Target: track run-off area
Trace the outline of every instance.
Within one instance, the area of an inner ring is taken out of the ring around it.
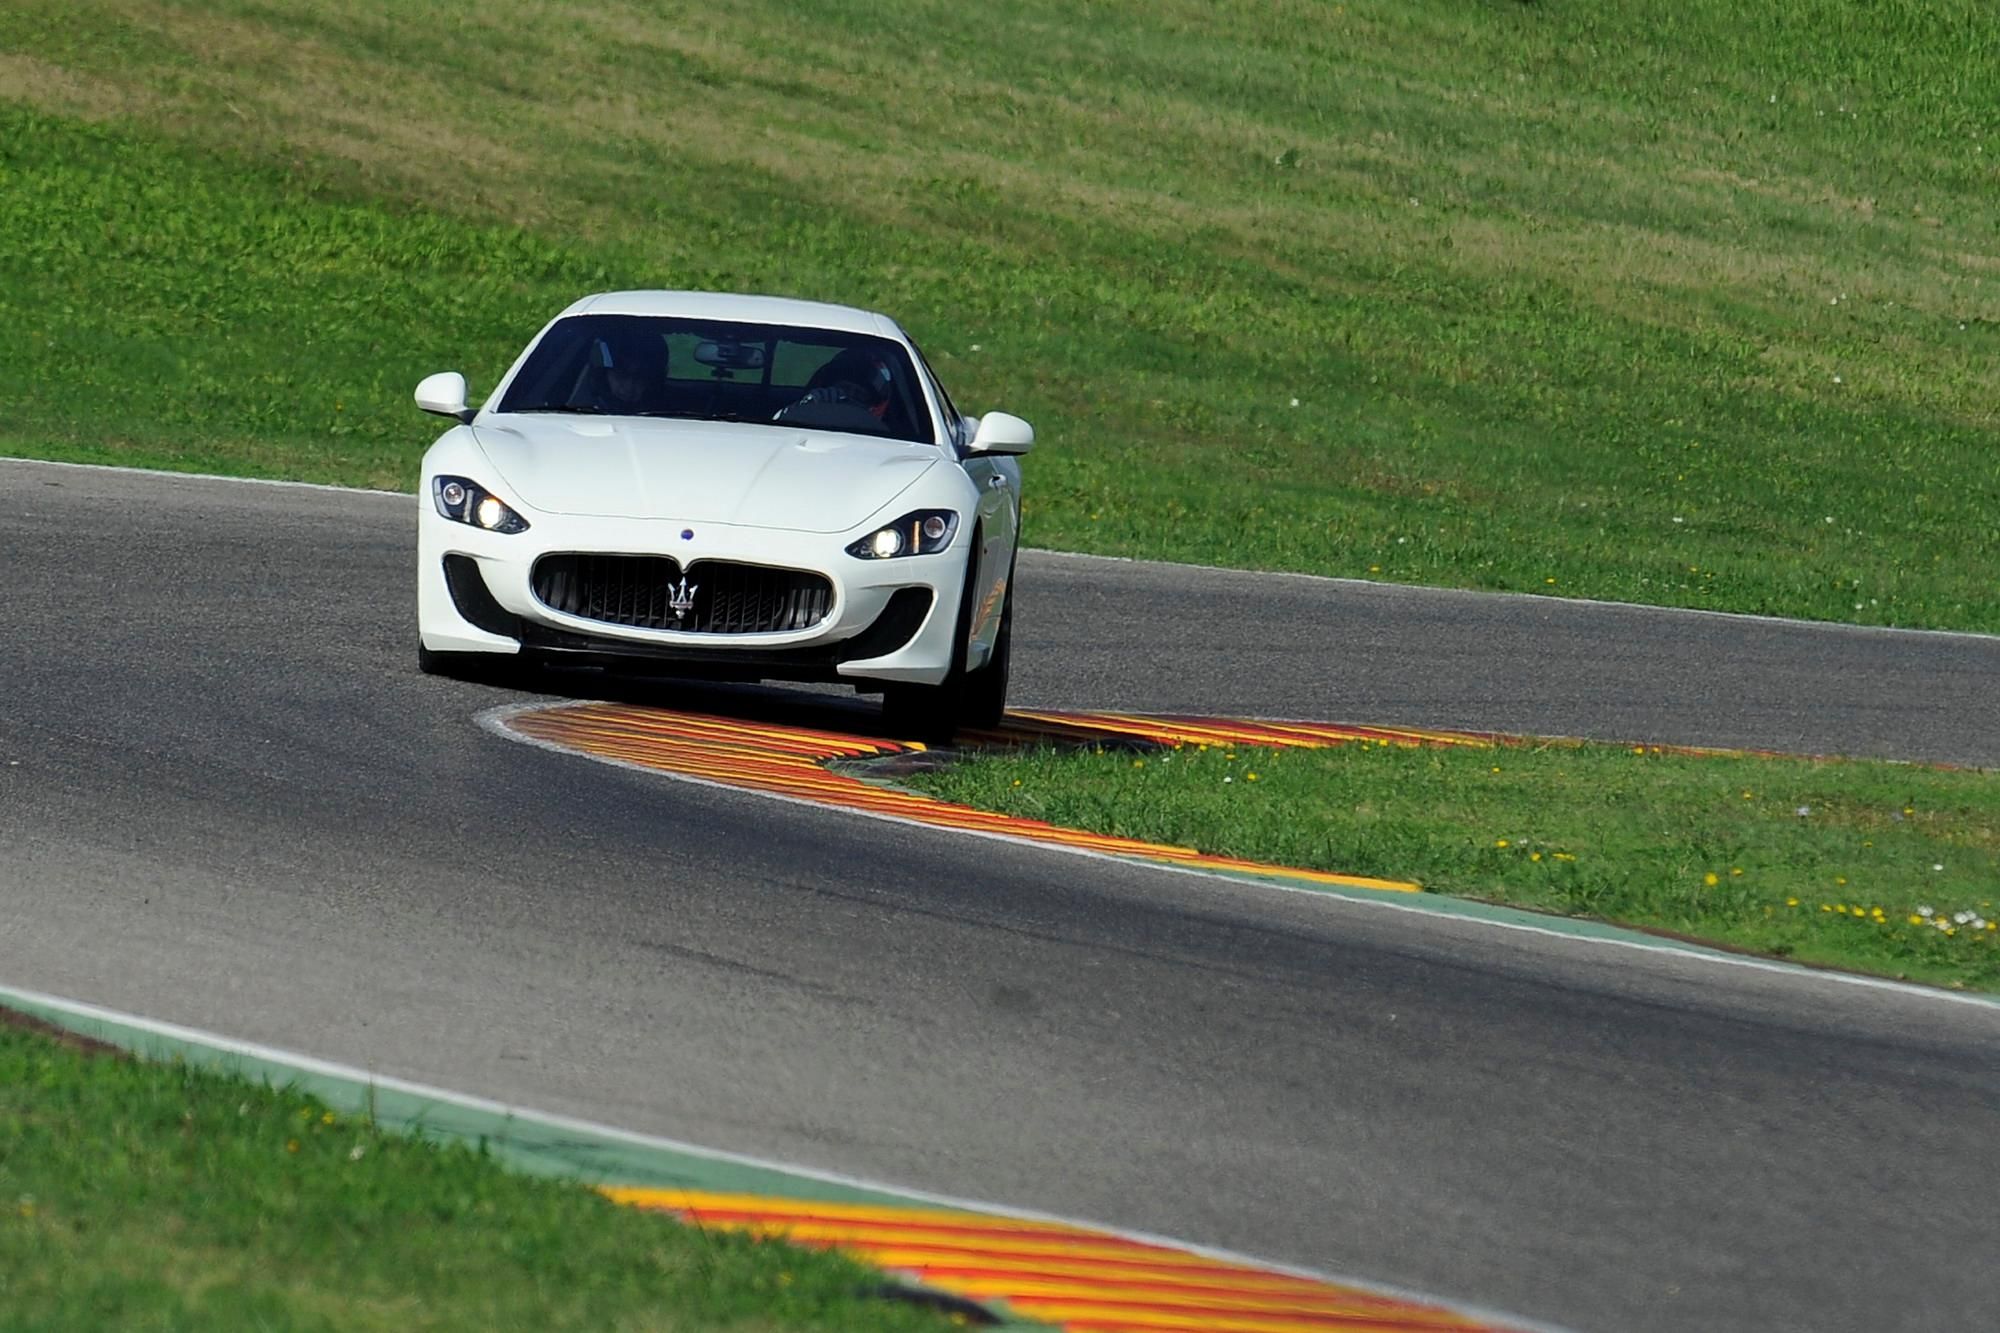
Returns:
[[[892,821],[509,741],[478,719],[592,703],[869,738],[874,708],[840,694],[574,683],[543,697],[419,676],[411,661],[412,498],[0,461],[0,559],[11,588],[0,646],[0,982],[484,1099],[760,1159],[1235,1253],[1580,1330],[1977,1328],[1990,1312],[1990,1281],[1975,1257],[2000,1250],[2000,1221],[1978,1153],[2000,1133],[2000,1021],[1989,1007],[1899,988],[1394,909],[1410,893],[1287,884]],[[1020,560],[1014,705],[1021,712],[1360,719],[1395,730],[1501,732],[1985,764],[2000,762],[2000,641],[1026,554]]]

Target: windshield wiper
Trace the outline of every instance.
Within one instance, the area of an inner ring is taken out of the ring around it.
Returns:
[[[606,415],[605,410],[595,406],[579,404],[573,405],[560,405],[546,404],[529,407],[520,407],[507,410],[521,412],[569,414]]]

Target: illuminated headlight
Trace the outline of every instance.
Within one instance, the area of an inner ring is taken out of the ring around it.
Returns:
[[[948,547],[958,525],[958,515],[950,511],[917,511],[906,515],[846,547],[849,554],[862,559],[887,559],[901,556],[934,554]]]
[[[438,476],[433,483],[433,496],[437,511],[445,518],[487,530],[507,534],[517,533],[527,530],[529,524],[505,504],[468,479],[451,476]]]

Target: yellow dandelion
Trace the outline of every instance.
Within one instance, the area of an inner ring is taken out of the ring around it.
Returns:
[[[1496,840],[1495,845],[1498,848],[1505,848],[1510,845],[1509,840],[1503,838]]]
[[[1847,914],[1849,908],[1844,904],[1835,904],[1833,910],[1839,914]]]
[[[1799,900],[1795,897],[1791,897],[1786,900],[1785,906],[1790,907],[1797,907],[1799,904]]]
[[[1706,886],[1713,887],[1719,882],[1718,876],[1713,872],[1708,872],[1703,876],[1703,881]]]
[[[1503,770],[1498,766],[1493,766],[1490,771],[1493,773],[1498,774]]]
[[[1837,885],[1846,885],[1848,881],[1844,876],[1836,876],[1835,881]]]
[[[291,1139],[287,1141],[286,1150],[289,1153],[296,1154],[300,1149],[300,1142],[296,1139]]]
[[[1542,854],[1539,852],[1532,852],[1530,856],[1531,861],[1538,862],[1542,859]]]
[[[1924,918],[1917,914],[1912,913],[1906,918],[1908,923],[1914,926],[1921,926],[1924,922]]]
[[[1142,759],[1135,759],[1132,766],[1135,768],[1143,768],[1146,762]]]
[[[1635,754],[1643,755],[1645,752],[1645,746],[1634,746],[1631,751]]]
[[[1557,580],[1553,577],[1549,577],[1545,579],[1545,584],[1552,585],[1556,584]]]
[[[1826,904],[1821,904],[1819,910],[1823,912],[1831,912],[1835,909],[1831,906]]]
[[[1248,781],[1252,781],[1253,782],[1258,780],[1258,775],[1254,772],[1249,772],[1246,776]]]
[[[1730,873],[1734,877],[1739,877],[1743,875],[1743,870],[1739,867],[1732,867]]]

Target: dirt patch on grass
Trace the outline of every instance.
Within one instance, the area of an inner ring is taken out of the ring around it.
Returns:
[[[0,98],[89,120],[103,120],[132,114],[150,104],[150,100],[121,86],[26,55],[0,52]]]
[[[67,1029],[35,1016],[0,1006],[0,1026],[44,1036],[67,1048],[94,1056],[106,1056],[116,1058],[129,1058],[129,1053],[114,1045]]]

